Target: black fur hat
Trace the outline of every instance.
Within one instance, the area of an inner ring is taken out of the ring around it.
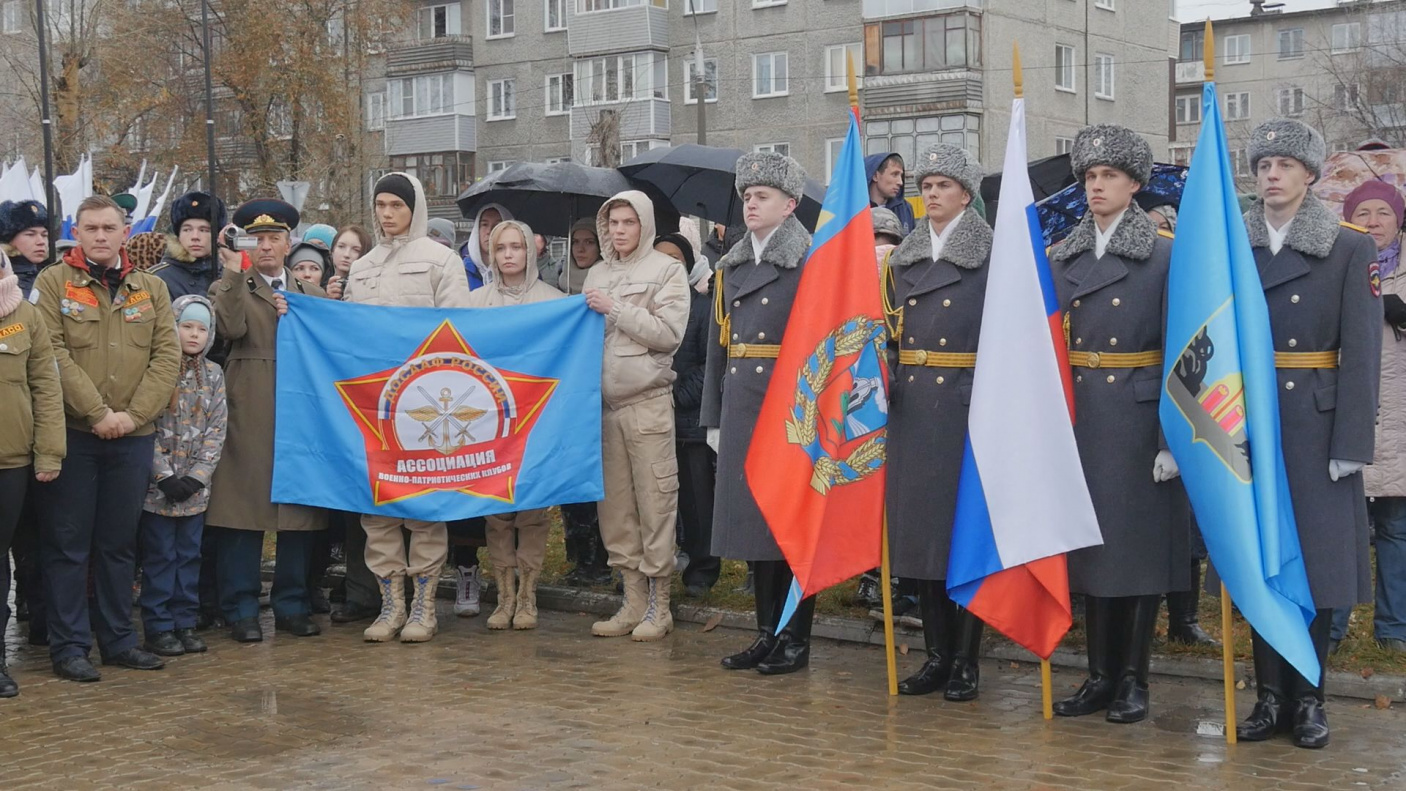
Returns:
[[[30,228],[39,227],[49,227],[49,214],[42,204],[34,200],[18,201],[10,201],[0,202],[0,242],[9,243],[20,233]]]

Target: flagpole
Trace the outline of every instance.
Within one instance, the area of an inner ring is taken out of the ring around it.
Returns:
[[[892,594],[887,508],[885,507],[882,523],[881,540],[880,586],[883,611],[888,696],[897,696],[898,692]],[[855,69],[852,57],[846,53],[847,86],[851,110],[858,123],[860,116]]]
[[[1042,694],[1042,712],[1045,720],[1052,720],[1054,715],[1053,710],[1051,668],[1049,658],[1041,658],[1040,667]],[[1013,42],[1013,66],[1012,71],[1014,94],[1015,99],[1023,99],[1023,72],[1018,42]]]
[[[1225,724],[1224,728],[1226,744],[1231,745],[1237,744],[1236,729],[1235,675],[1233,640],[1232,601],[1223,581],[1220,588],[1222,639]],[[1213,26],[1209,18],[1205,23],[1203,48],[1204,82],[1213,83],[1215,79],[1214,63],[1215,52]],[[1200,580],[1195,580],[1192,584],[1199,584]]]

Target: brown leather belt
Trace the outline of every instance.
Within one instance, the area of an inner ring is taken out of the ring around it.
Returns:
[[[1162,351],[1151,351],[1135,353],[1114,353],[1088,352],[1069,350],[1068,354],[1070,366],[1094,369],[1107,368],[1138,368],[1163,365],[1164,358]]]
[[[1321,352],[1275,352],[1275,367],[1281,369],[1337,369],[1339,362],[1339,354],[1337,350]]]
[[[919,349],[920,350],[900,350],[898,354],[899,365],[920,366],[942,368],[975,368],[977,355],[973,353],[950,353],[931,351]]]
[[[733,343],[728,346],[728,358],[778,359],[781,345],[773,344],[761,344]]]

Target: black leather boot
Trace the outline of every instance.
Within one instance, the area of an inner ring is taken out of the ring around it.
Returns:
[[[1285,674],[1285,664],[1279,654],[1264,641],[1257,632],[1252,631],[1253,658],[1257,690],[1257,701],[1248,717],[1237,726],[1237,741],[1264,741],[1279,733],[1287,733],[1292,726],[1295,711],[1288,698]]]
[[[3,645],[0,645],[0,698],[9,698],[16,697],[19,693],[19,688],[17,684],[8,673],[8,669],[4,657],[4,652]]]
[[[1292,673],[1297,707],[1292,723],[1292,736],[1294,745],[1301,748],[1315,749],[1327,747],[1330,737],[1324,702],[1324,685],[1328,647],[1330,640],[1332,609],[1320,609],[1309,628],[1309,634],[1314,646],[1323,674],[1317,684],[1311,683],[1296,671],[1285,670]]]
[[[950,677],[943,696],[947,701],[960,702],[975,700],[978,696],[980,647],[984,624],[979,618],[964,608],[954,605],[956,612],[953,629],[955,646]]]
[[[949,680],[952,661],[952,652],[948,644],[953,611],[956,606],[947,595],[944,581],[924,581],[918,581],[918,598],[923,627],[926,658],[919,670],[909,677],[899,682],[898,692],[905,695],[923,695],[932,693],[945,686]]]
[[[1085,623],[1089,677],[1072,697],[1053,703],[1054,714],[1067,717],[1088,715],[1106,708],[1113,697],[1115,667],[1113,606],[1114,600],[1100,597],[1085,596]]]
[[[1160,603],[1160,595],[1125,597],[1121,602],[1122,639],[1120,676],[1107,710],[1107,721],[1119,724],[1129,724],[1139,722],[1148,717],[1150,700],[1148,679],[1153,636]]]
[[[776,623],[785,599],[777,600],[778,592],[784,596],[784,588],[776,581],[776,576],[785,576],[784,585],[790,586],[790,574],[782,574],[781,567],[785,565],[770,561],[758,561],[753,564],[756,618],[758,631],[756,638],[752,644],[741,652],[725,657],[720,661],[724,668],[733,670],[754,669],[768,657],[777,644]]]
[[[1200,645],[1219,646],[1219,642],[1206,633],[1199,625],[1199,608],[1201,584],[1201,559],[1192,559],[1191,564],[1191,589],[1183,592],[1174,592],[1166,594],[1168,617],[1168,640],[1189,645]]]
[[[765,675],[779,675],[793,673],[808,667],[810,646],[810,637],[815,605],[815,597],[811,596],[801,601],[792,617],[781,633],[770,655],[757,666],[758,672]],[[780,601],[784,606],[784,593]]]

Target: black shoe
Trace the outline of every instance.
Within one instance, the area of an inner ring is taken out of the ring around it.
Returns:
[[[327,614],[331,612],[331,606],[326,595],[321,588],[313,588],[309,594],[311,611],[314,614]]]
[[[165,667],[164,662],[156,655],[140,648],[134,647],[117,654],[103,657],[102,661],[103,665],[113,665],[138,670],[159,670]]]
[[[1292,736],[1294,745],[1301,748],[1316,749],[1326,747],[1329,742],[1329,728],[1323,703],[1311,695],[1300,699],[1293,719]]]
[[[793,673],[808,667],[809,657],[809,642],[801,642],[788,631],[783,631],[771,653],[756,666],[756,670],[763,675],[779,675]]]
[[[1168,640],[1187,645],[1203,645],[1215,647],[1219,647],[1220,643],[1203,630],[1197,621],[1189,623],[1169,623],[1168,630]]]
[[[300,614],[285,617],[275,616],[275,627],[277,631],[287,632],[298,637],[307,637],[320,635],[321,631],[319,626],[307,615]]]
[[[154,633],[148,636],[144,645],[144,649],[158,656],[173,657],[182,655],[186,652],[183,644],[174,631],[164,631]]]
[[[204,640],[192,628],[176,629],[176,637],[180,642],[186,653],[202,653],[207,651],[207,646]]]
[[[758,633],[757,638],[749,647],[738,653],[722,658],[721,664],[725,669],[736,670],[754,669],[771,654],[777,643],[777,638],[769,633]]]
[[[1119,680],[1107,710],[1107,721],[1117,724],[1130,724],[1142,721],[1149,715],[1150,698],[1148,685],[1139,681],[1135,676],[1125,676]]]
[[[34,622],[31,620],[31,626],[28,632],[27,641],[30,646],[49,646],[49,640],[47,628],[39,629],[34,628]]]
[[[860,606],[869,608],[882,607],[882,601],[877,574],[866,573],[860,577],[858,587],[851,603],[856,606]]]
[[[1236,727],[1237,740],[1254,742],[1268,740],[1274,735],[1286,733],[1291,730],[1295,712],[1289,710],[1284,701],[1272,692],[1264,691],[1247,718]]]
[[[371,620],[380,614],[380,606],[370,606],[348,601],[332,611],[330,618],[331,622],[340,624]]]
[[[1381,639],[1377,641],[1379,647],[1383,650],[1388,652],[1401,654],[1406,652],[1406,640],[1388,638],[1386,639]]]
[[[1328,654],[1330,656],[1336,655],[1340,647],[1342,641],[1338,639],[1332,639],[1329,641]]]
[[[1168,617],[1168,640],[1187,645],[1205,645],[1218,647],[1219,643],[1202,629],[1199,624],[1199,616],[1201,569],[1201,561],[1197,559],[1191,561],[1190,575],[1192,580],[1192,587],[1186,591],[1173,592],[1166,594],[1166,601]]]
[[[226,619],[219,613],[206,610],[201,610],[198,614],[195,629],[201,631],[224,628],[228,626]]]
[[[53,663],[54,673],[61,679],[79,682],[95,682],[101,680],[101,674],[92,664],[86,656],[79,655],[66,658]]]
[[[688,597],[701,599],[709,595],[711,591],[711,586],[704,583],[694,583],[685,586],[685,593]]]
[[[951,673],[944,694],[945,699],[952,702],[968,702],[976,699],[979,692],[979,659],[984,623],[964,608],[957,607],[952,627],[955,632],[953,643],[954,649]]]
[[[1101,677],[1087,679],[1075,695],[1053,704],[1053,711],[1057,716],[1068,717],[1084,716],[1106,709],[1111,701],[1115,691],[1112,679]]]
[[[19,688],[16,682],[8,675],[7,668],[4,663],[0,660],[0,698],[12,698],[18,696],[19,692]]]
[[[256,643],[263,641],[263,634],[257,618],[244,618],[234,622],[230,627],[232,640],[242,643]]]
[[[924,662],[918,671],[909,677],[899,682],[898,687],[899,693],[905,695],[927,695],[947,686],[951,673],[950,660],[940,656],[932,656]]]

